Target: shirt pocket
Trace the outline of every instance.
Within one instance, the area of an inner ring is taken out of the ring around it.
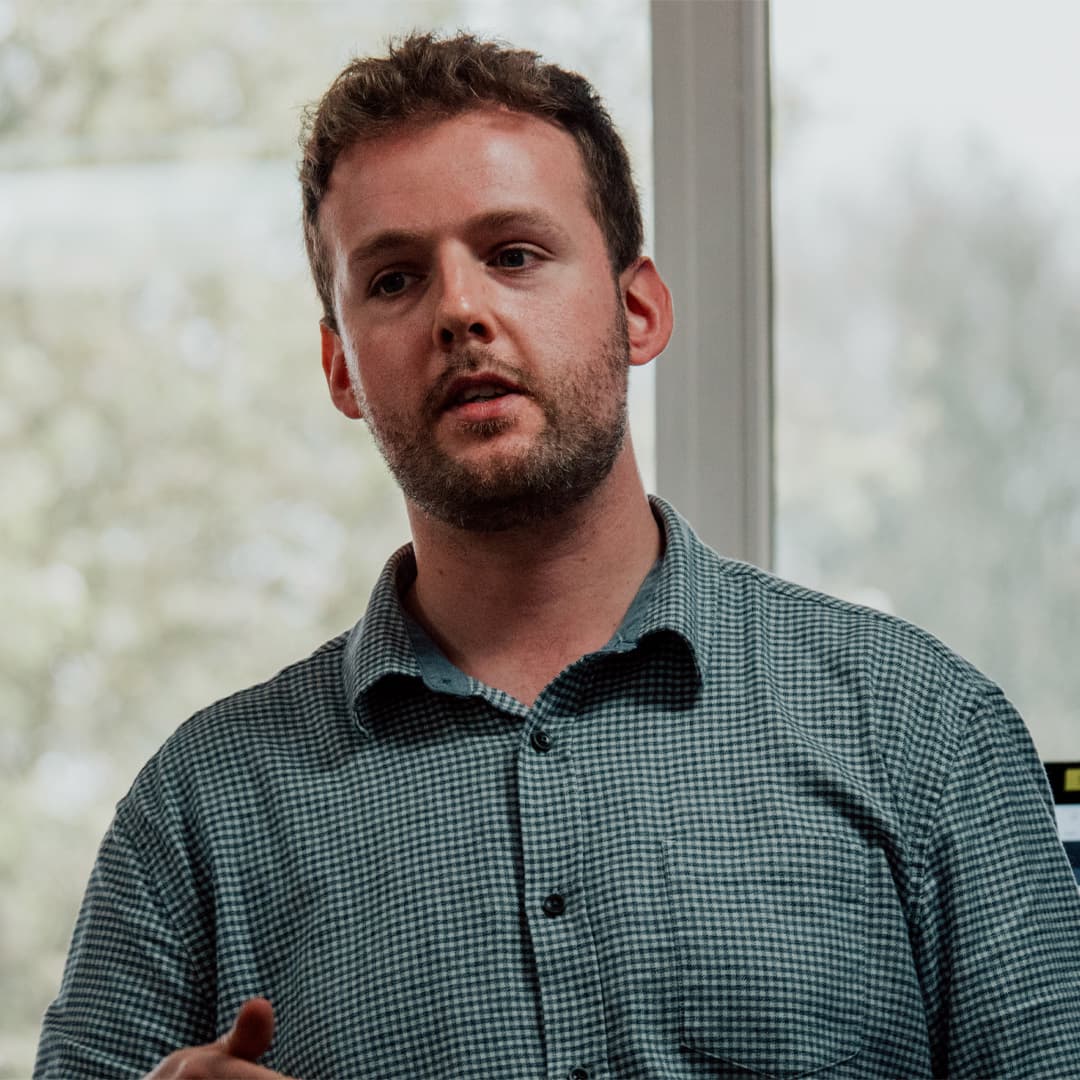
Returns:
[[[870,853],[856,832],[815,830],[673,838],[663,843],[666,880],[679,979],[681,1039],[683,1046],[736,1069],[767,1077],[794,1078],[826,1070],[857,1055],[861,1047],[866,993],[865,961],[868,942],[866,900]]]

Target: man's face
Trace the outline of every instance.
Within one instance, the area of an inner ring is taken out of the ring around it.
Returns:
[[[343,411],[364,417],[405,495],[426,513],[460,527],[492,531],[545,519],[586,496],[608,475],[625,442],[628,351],[625,315],[601,231],[588,209],[586,179],[576,143],[565,131],[538,118],[493,108],[411,128],[353,148],[338,160],[320,214],[320,228],[333,265],[338,334],[324,333],[324,366],[330,379],[333,355],[347,366],[353,402],[335,397]]]

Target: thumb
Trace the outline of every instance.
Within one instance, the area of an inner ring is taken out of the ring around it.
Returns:
[[[252,998],[245,1002],[238,1012],[231,1030],[221,1037],[218,1041],[223,1051],[228,1055],[254,1063],[268,1048],[272,1038],[274,1026],[274,1017],[271,1003],[264,998]]]

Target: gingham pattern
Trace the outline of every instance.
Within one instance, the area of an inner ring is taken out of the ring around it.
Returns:
[[[172,1049],[213,1039],[250,995],[270,996],[279,1024],[264,1063],[295,1077],[567,1078],[579,1067],[592,1077],[1080,1077],[1080,900],[1054,827],[1046,781],[1022,722],[994,686],[929,636],[901,621],[812,593],[710,552],[664,502],[654,503],[667,534],[666,553],[609,647],[568,667],[529,709],[451,668],[403,615],[395,590],[415,571],[408,548],[391,558],[360,625],[270,681],[212,706],[183,725],[139,775],[104,841],[77,926],[61,993],[45,1017],[38,1077],[139,1076]]]

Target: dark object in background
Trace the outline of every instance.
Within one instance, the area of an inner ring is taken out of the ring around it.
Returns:
[[[1057,814],[1059,832],[1079,887],[1080,883],[1080,762],[1063,763],[1045,763],[1045,768],[1050,782]]]

